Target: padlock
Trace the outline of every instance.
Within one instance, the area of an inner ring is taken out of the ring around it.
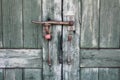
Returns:
[[[51,34],[47,34],[44,36],[46,40],[51,40],[52,37]]]

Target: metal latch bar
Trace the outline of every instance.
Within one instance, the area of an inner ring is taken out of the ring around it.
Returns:
[[[32,23],[38,24],[42,24],[42,25],[46,24],[55,25],[64,25],[69,26],[73,26],[74,22],[72,21],[47,21],[43,22],[39,21],[32,21]]]

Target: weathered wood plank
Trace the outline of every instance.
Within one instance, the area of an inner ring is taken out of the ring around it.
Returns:
[[[59,43],[61,39],[60,40],[61,37],[62,25],[57,26],[55,25],[56,26],[52,28],[52,34],[53,38],[52,36],[52,41],[49,42],[49,51],[51,60],[51,64],[52,64],[50,68],[52,69],[50,69],[51,71],[50,72],[53,76],[48,80],[61,80],[62,65],[63,64],[60,64],[58,60],[59,60],[59,59],[58,55],[61,54],[62,54],[60,50],[61,50],[59,47],[59,45],[62,45]],[[61,17],[62,9],[61,11],[62,0],[54,0],[54,2],[52,2],[52,0],[51,1],[53,5],[52,4],[51,10],[55,13],[53,15],[53,19],[58,21],[62,21],[62,15]]]
[[[22,0],[8,0],[10,1],[6,0],[2,0],[2,11],[3,15],[2,13],[3,19],[3,38],[4,48],[22,48],[23,46],[23,42],[22,38],[23,40],[22,35],[23,37],[22,31],[23,33],[22,28]]]
[[[81,52],[81,62],[80,66],[83,67],[120,67],[120,50],[118,49],[114,49],[116,50],[112,49],[106,49],[94,50],[90,50],[82,49]]]
[[[49,77],[50,73],[50,69],[48,65],[48,60],[49,46],[48,47],[49,43],[47,40],[43,39],[43,57],[42,55],[43,59],[43,80],[47,80],[52,79]],[[48,17],[52,18],[54,18],[50,16],[54,16],[50,14],[54,12],[52,11],[53,12],[50,11],[51,9],[50,10],[51,6],[49,6],[53,4],[51,4],[51,0],[43,0],[42,5],[42,12],[43,16],[42,14],[42,20],[45,21],[46,21]],[[49,4],[48,5],[48,3],[49,3]]]
[[[51,28],[52,36],[52,40],[48,42],[45,40],[44,39],[43,52],[43,62],[44,60],[43,65],[43,79],[46,80],[61,80],[61,71],[62,67],[61,69],[62,65],[60,63],[59,65],[58,56],[60,49],[57,47],[62,44],[58,43],[60,42],[61,31],[62,27],[60,24],[59,26],[53,25],[56,26]],[[62,9],[61,11],[62,0],[43,0],[42,9],[43,14],[42,16],[44,21],[48,19],[61,21],[62,17],[61,16],[62,11],[61,13]],[[50,64],[48,64],[48,54],[50,54]]]
[[[97,48],[98,47],[98,43],[99,31],[99,9],[100,5],[99,7],[100,1],[101,0],[82,0],[82,20],[81,25],[82,23],[81,30],[81,48]]]
[[[3,80],[3,69],[0,69],[0,80]]]
[[[26,0],[23,0],[23,13],[24,19],[23,17],[24,25],[24,48],[38,48],[38,45],[40,49],[42,46],[42,26],[35,24],[31,23],[31,20],[40,20],[41,22],[41,12],[42,14],[41,9],[41,0],[28,0],[30,1]]]
[[[22,69],[5,69],[4,78],[4,80],[22,80]]]
[[[2,34],[3,30],[1,29],[3,29],[2,24],[2,0],[0,0],[0,47],[1,49],[3,45],[2,41],[3,37],[2,39]]]
[[[64,21],[73,20],[75,22],[73,27],[73,31],[74,30],[76,31],[70,32],[71,35],[72,33],[72,40],[70,41],[68,41],[68,36],[69,34],[70,25],[69,28],[64,26],[63,27],[63,46],[62,44],[63,52],[63,62],[64,60],[63,65],[63,79],[66,80],[79,80],[79,46],[80,30],[80,23],[79,25],[81,11],[79,10],[81,10],[80,3],[81,3],[80,0],[64,0],[63,3],[63,19]],[[70,17],[71,16],[73,17]]]
[[[44,80],[42,78],[42,74],[41,69],[25,69],[24,71],[25,75],[24,76],[24,80]]]
[[[35,49],[0,49],[0,67],[4,68],[5,67],[10,67],[8,68],[17,67],[37,67],[41,68],[42,66],[42,61],[41,63],[42,59],[41,57],[42,53],[41,50]]]
[[[99,71],[99,80],[120,80],[120,72],[119,68],[100,68]]]
[[[80,80],[99,80],[98,77],[98,68],[81,68],[81,76],[80,74],[81,78]],[[104,78],[103,80],[105,80]]]
[[[120,0],[108,0],[110,1],[106,0],[101,0],[101,4],[100,17],[100,47],[105,48],[119,48],[120,44],[119,45],[120,39]]]

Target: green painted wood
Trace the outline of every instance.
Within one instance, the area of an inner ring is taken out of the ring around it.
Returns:
[[[60,52],[59,52],[60,50],[58,46],[62,44],[58,43],[60,42],[61,31],[62,27],[61,25],[53,25],[55,26],[51,28],[52,38],[52,40],[48,42],[49,41],[44,40],[43,47],[43,80],[61,80],[61,71],[62,67],[61,69],[62,65],[60,63],[59,65],[58,56]],[[43,21],[45,21],[50,18],[52,20],[61,21],[62,17],[61,16],[62,11],[61,8],[62,0],[43,0],[42,6],[43,14],[42,12],[43,16],[42,14]],[[48,64],[48,54],[50,54],[50,60],[51,64]]]
[[[23,37],[22,22],[22,0],[8,0],[10,1],[6,0],[2,0],[2,9],[3,23],[3,42],[4,48],[22,48],[23,46],[23,40],[22,35]]]
[[[120,72],[119,68],[100,68],[99,71],[99,80],[120,80]]]
[[[81,76],[80,74],[81,78],[80,80],[99,80],[98,77],[98,68],[82,68],[81,71]],[[106,79],[101,79],[104,80]],[[102,77],[102,76],[101,75],[101,77]]]
[[[30,1],[26,0],[23,0],[23,15],[24,19],[23,17],[24,27],[24,48],[39,48],[37,47],[41,48],[42,46],[42,26],[38,24],[34,24],[30,22],[33,20],[38,20],[39,21],[40,20],[41,22],[41,14],[42,16],[41,12],[42,14],[41,9],[41,0],[28,0]]]
[[[4,80],[22,80],[22,69],[5,69],[4,78]]]
[[[0,49],[0,68],[6,68],[6,67],[10,68],[19,67],[25,67],[25,68],[30,67],[37,68],[35,67],[40,68],[42,67],[42,60],[41,56],[42,54],[41,50],[35,49]]]
[[[100,15],[100,47],[105,48],[119,48],[120,44],[119,46],[120,38],[120,0],[108,0],[110,1],[106,0],[101,0],[101,4]]]
[[[98,47],[98,43],[99,31],[99,13],[100,5],[99,7],[100,1],[101,0],[82,0],[82,19],[81,26],[82,24],[81,29],[81,48],[97,48]]]
[[[25,69],[24,72],[24,80],[44,80],[42,78],[42,74],[41,69]]]
[[[3,33],[2,28],[3,28],[2,25],[2,0],[0,0],[0,49],[3,45],[2,40],[2,31]]]
[[[82,49],[81,52],[81,62],[80,66],[83,67],[119,67],[120,65],[120,50],[118,49],[113,50],[115,49],[107,49],[93,50]]]
[[[79,0],[64,0],[63,3],[63,21],[66,21],[71,20],[75,21],[74,26],[71,26],[74,28],[72,29],[76,31],[72,32],[70,32],[72,35],[72,40],[70,41],[68,41],[68,37],[70,28],[70,25],[69,27],[63,26],[63,43],[62,47],[63,51],[63,79],[66,80],[79,80],[79,46],[80,30],[80,25],[79,21],[82,19],[80,19],[81,15],[80,17],[81,10],[80,12],[81,8],[81,4],[80,6],[81,1]],[[69,15],[73,16],[71,17],[71,19]]]
[[[3,76],[4,78],[3,73],[3,69],[0,69],[0,80],[3,80]]]

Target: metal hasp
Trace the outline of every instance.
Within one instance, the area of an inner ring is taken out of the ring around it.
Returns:
[[[72,36],[71,31],[73,31],[73,26],[74,22],[72,20],[70,21],[47,21],[43,22],[39,21],[32,21],[32,23],[39,24],[43,25],[44,28],[43,29],[45,33],[44,34],[44,38],[49,41],[53,38],[52,37],[50,29],[52,26],[53,25],[60,25],[69,26],[70,28],[68,36],[68,42],[70,42],[71,44]],[[51,66],[51,60],[49,51],[49,47],[48,49],[48,65]],[[67,61],[69,65],[71,61],[71,57],[69,55]],[[61,61],[60,59],[59,62]],[[61,57],[61,56],[60,55],[60,57]]]
[[[47,40],[51,40],[52,36],[50,31],[50,27],[53,25],[60,25],[69,26],[73,26],[74,22],[72,21],[47,21],[43,22],[39,21],[32,21],[32,23],[39,24],[43,25],[45,28],[44,29],[45,33],[44,38]]]

